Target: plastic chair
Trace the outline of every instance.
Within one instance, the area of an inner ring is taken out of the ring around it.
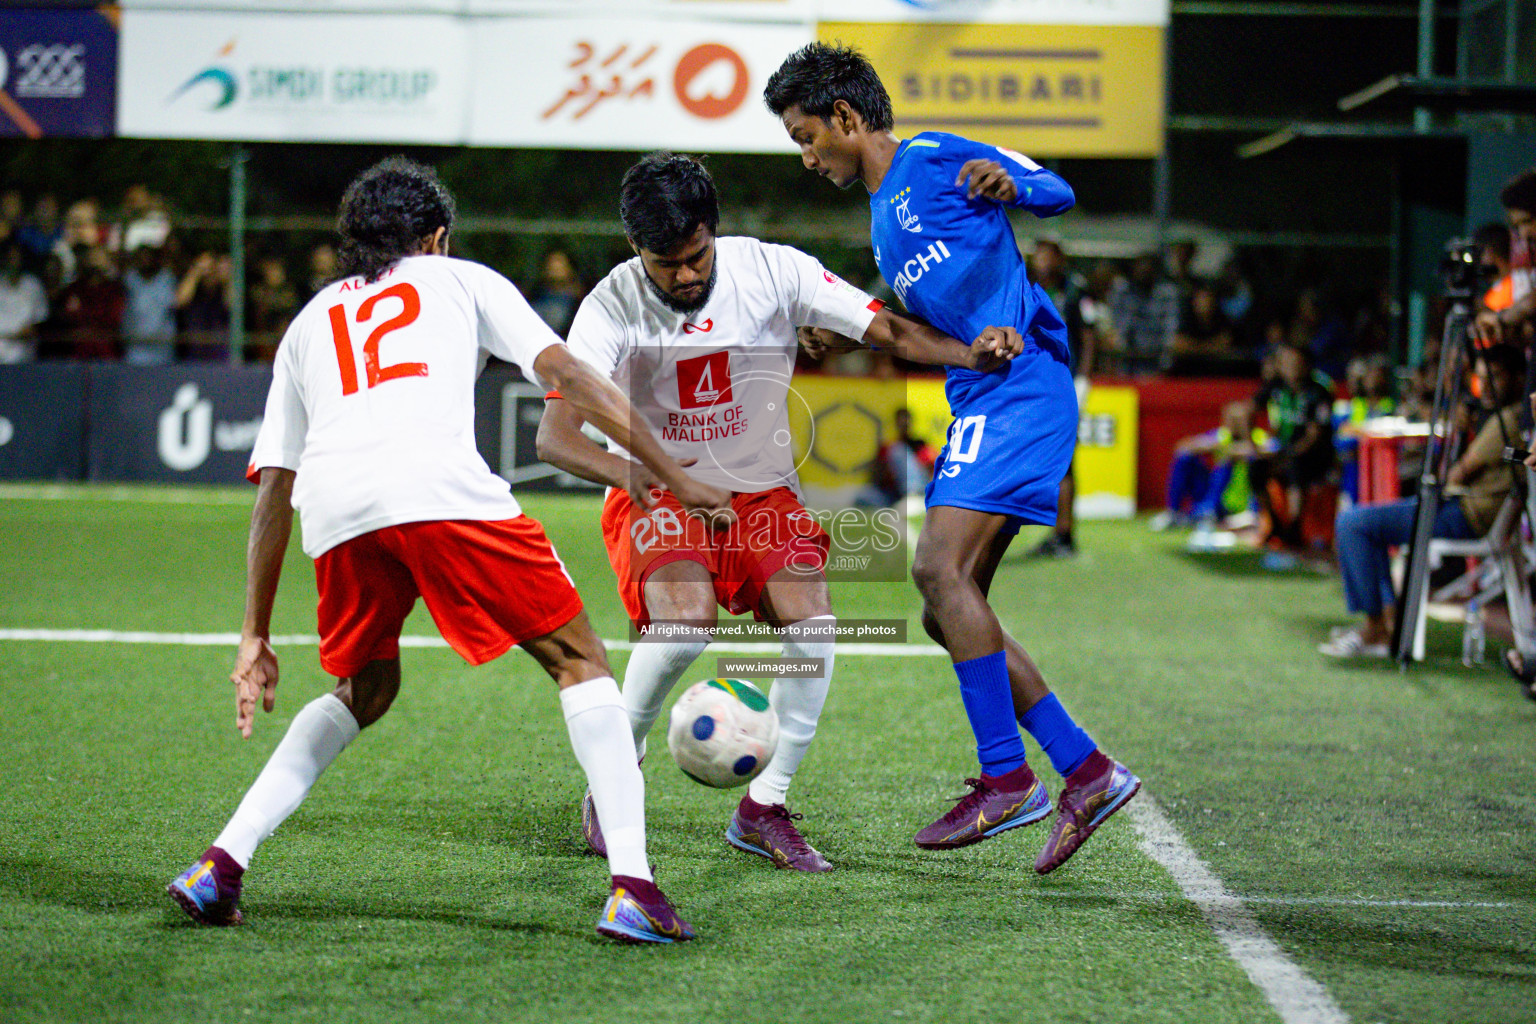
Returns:
[[[1533,623],[1530,585],[1531,557],[1520,531],[1522,514],[1531,517],[1530,521],[1536,524],[1536,509],[1527,509],[1513,491],[1504,501],[1489,532],[1482,538],[1470,540],[1431,539],[1428,554],[1428,568],[1433,573],[1447,556],[1479,560],[1478,564],[1456,579],[1430,593],[1425,600],[1418,603],[1418,620],[1413,649],[1414,660],[1423,661],[1425,654],[1426,615],[1428,604],[1458,598],[1478,601],[1481,608],[1489,598],[1501,593],[1505,597],[1516,647],[1524,659],[1536,658],[1536,627]],[[1527,480],[1526,494],[1531,496],[1530,471],[1526,468]]]

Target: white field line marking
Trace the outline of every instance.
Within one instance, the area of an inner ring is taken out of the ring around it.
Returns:
[[[137,631],[30,629],[0,629],[0,641],[153,644],[184,646],[237,646],[240,638],[238,633],[166,633]],[[865,643],[838,643],[836,653],[844,655],[911,657],[948,657],[943,648],[929,644]],[[779,654],[782,644],[720,641],[710,644],[709,651],[717,653]],[[419,648],[443,648],[449,645],[439,636],[401,636],[400,647]],[[275,646],[318,646],[318,635],[274,635],[270,642]],[[640,644],[631,641],[606,639],[602,641],[609,650],[632,651]]]
[[[76,485],[0,485],[0,500],[18,500],[145,503],[151,504],[250,505],[254,502],[255,488],[251,487],[248,494],[236,490],[205,490],[162,487],[95,487],[87,489]]]
[[[1383,899],[1328,897],[1269,897],[1244,895],[1241,899],[1244,903],[1283,906],[1313,906],[1372,907],[1421,909],[1438,909],[1443,908],[1460,909],[1475,908],[1502,909],[1517,906],[1512,902],[1457,901],[1400,899]]]
[[[1126,808],[1139,835],[1141,849],[1169,872],[1184,894],[1200,910],[1224,947],[1263,995],[1285,1024],[1347,1024],[1349,1019],[1323,986],[1299,967],[1263,930],[1240,898],[1231,893],[1188,844],[1146,790]]]
[[[1352,907],[1407,909],[1507,909],[1522,905],[1514,902],[1459,901],[1339,897],[1307,897],[1257,896],[1244,894],[1236,897],[1246,904],[1284,906]],[[1126,892],[1119,897],[1127,901],[1159,904],[1182,900],[1182,896],[1159,892]],[[1057,890],[1042,890],[1036,894],[1043,898],[1101,901],[1103,895],[1085,892]]]

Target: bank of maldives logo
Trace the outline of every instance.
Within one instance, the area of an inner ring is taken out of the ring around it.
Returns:
[[[705,408],[732,401],[730,361],[728,351],[719,351],[695,357],[677,360],[676,367],[680,409]]]
[[[193,75],[171,94],[167,102],[173,103],[195,89],[208,101],[207,110],[219,110],[231,105],[238,96],[239,89],[238,80],[228,68],[216,63]],[[233,52],[236,42],[232,39],[217,51],[217,56],[221,61]]]

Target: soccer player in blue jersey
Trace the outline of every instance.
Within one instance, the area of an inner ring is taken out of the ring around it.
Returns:
[[[903,141],[894,135],[890,96],[866,58],[851,49],[814,42],[791,55],[769,79],[763,98],[801,150],[803,164],[845,189],[860,181],[870,194],[872,248],[881,273],[908,309],[953,337],[974,338],[987,326],[1013,326],[1026,340],[1006,375],[947,370],[946,393],[954,419],[926,495],[927,511],[913,566],[926,631],[950,652],[982,770],[957,805],[915,836],[918,847],[954,849],[1042,819],[1052,811],[1049,795],[1027,764],[1019,724],[1035,738],[1064,780],[1054,828],[1034,866],[1043,875],[1064,863],[1102,822],[1136,794],[1140,779],[1102,752],[1051,692],[1024,648],[1004,631],[986,599],[997,565],[1022,523],[1054,524],[1058,489],[1072,456],[1079,419],[1063,319],[1042,290],[1029,282],[1006,211],[1017,206],[1043,217],[1061,214],[1076,201],[1066,182],[1018,153],[948,134],[925,132]]]

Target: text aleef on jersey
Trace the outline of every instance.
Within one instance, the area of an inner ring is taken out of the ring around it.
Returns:
[[[668,413],[668,423],[662,430],[662,441],[700,443],[744,435],[748,429],[748,419],[742,406],[736,405],[695,413]]]

